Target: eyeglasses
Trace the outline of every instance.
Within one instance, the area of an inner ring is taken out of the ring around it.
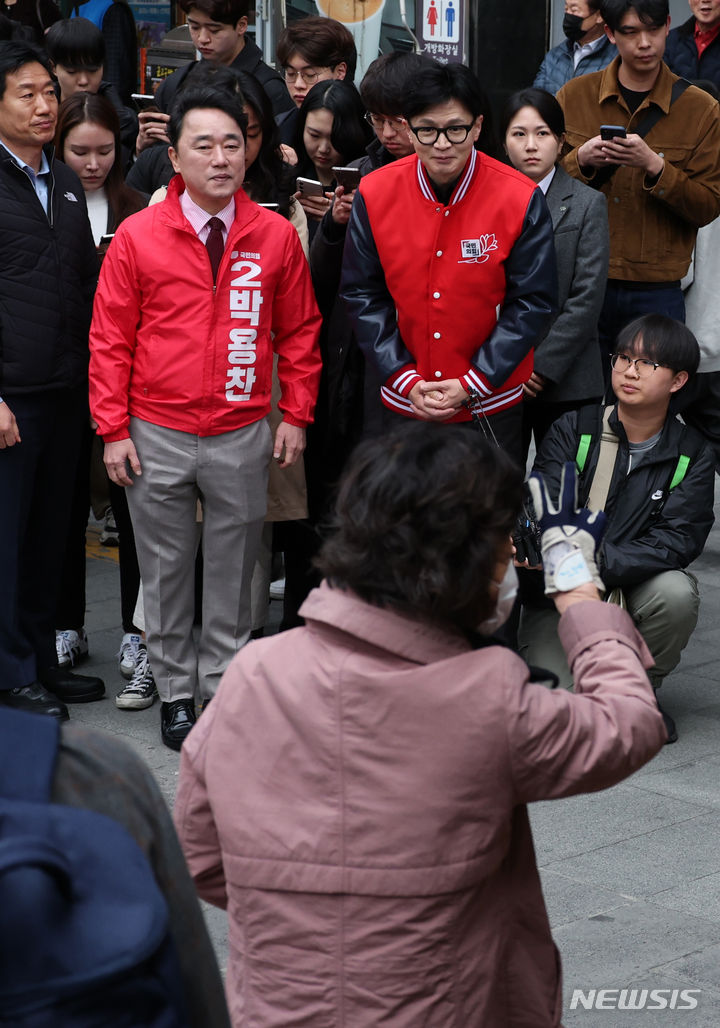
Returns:
[[[642,378],[646,378],[652,375],[656,371],[658,367],[666,367],[668,366],[653,361],[646,358],[638,358],[634,359],[622,353],[616,353],[611,355],[610,362],[613,369],[621,373],[626,372],[634,364],[637,375]]]
[[[435,144],[441,135],[444,135],[448,142],[452,144],[459,144],[465,142],[469,133],[473,128],[475,124],[463,125],[451,125],[444,128],[439,128],[432,126],[421,126],[416,128],[408,122],[409,127],[420,143],[426,145],[431,145]]]
[[[304,81],[306,85],[310,86],[317,82],[320,75],[323,69],[313,69],[309,68],[298,70],[291,67],[284,67],[283,70],[284,77],[287,82],[294,83],[299,76]]]
[[[375,129],[380,131],[386,123],[390,129],[398,129],[406,124],[405,118],[397,116],[386,117],[369,112],[364,113],[365,120]]]

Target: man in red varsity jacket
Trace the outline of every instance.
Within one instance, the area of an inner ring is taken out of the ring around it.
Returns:
[[[542,193],[528,178],[474,149],[483,127],[484,94],[474,73],[459,64],[423,70],[409,86],[404,114],[415,153],[364,177],[354,199],[344,257],[341,292],[353,319],[359,345],[384,382],[380,396],[385,407],[401,416],[444,422],[470,421],[473,405],[485,429],[521,463],[520,439],[522,384],[531,376],[533,344],[542,338],[555,311],[557,283],[551,220]]]

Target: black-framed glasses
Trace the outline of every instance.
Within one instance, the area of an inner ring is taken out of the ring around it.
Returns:
[[[441,135],[444,135],[448,142],[452,144],[461,144],[466,140],[470,132],[474,127],[474,123],[466,125],[451,125],[444,128],[440,128],[433,126],[419,126],[417,128],[408,122],[409,127],[420,143],[424,145],[431,145],[435,144]]]
[[[399,116],[384,116],[369,112],[364,113],[365,120],[375,129],[380,132],[386,123],[391,128],[398,129],[406,124],[405,119]]]
[[[667,367],[667,366],[643,357],[639,358],[634,358],[622,353],[613,353],[610,358],[610,362],[613,369],[621,373],[626,372],[634,364],[637,376],[647,378],[655,372],[658,367]]]

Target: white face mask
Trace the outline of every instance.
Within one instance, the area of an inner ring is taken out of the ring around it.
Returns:
[[[491,635],[497,631],[506,623],[512,611],[518,591],[518,580],[514,563],[512,558],[508,563],[502,582],[495,583],[498,587],[498,595],[495,610],[492,615],[478,627],[478,632],[484,635]]]

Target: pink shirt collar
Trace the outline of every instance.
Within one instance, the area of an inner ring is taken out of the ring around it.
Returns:
[[[215,215],[211,215],[193,201],[186,188],[179,197],[179,202],[183,214],[200,239],[204,242],[209,231],[208,224],[209,219],[214,216],[218,217],[223,223],[224,238],[226,239],[235,217],[235,200],[233,196],[227,205]]]

